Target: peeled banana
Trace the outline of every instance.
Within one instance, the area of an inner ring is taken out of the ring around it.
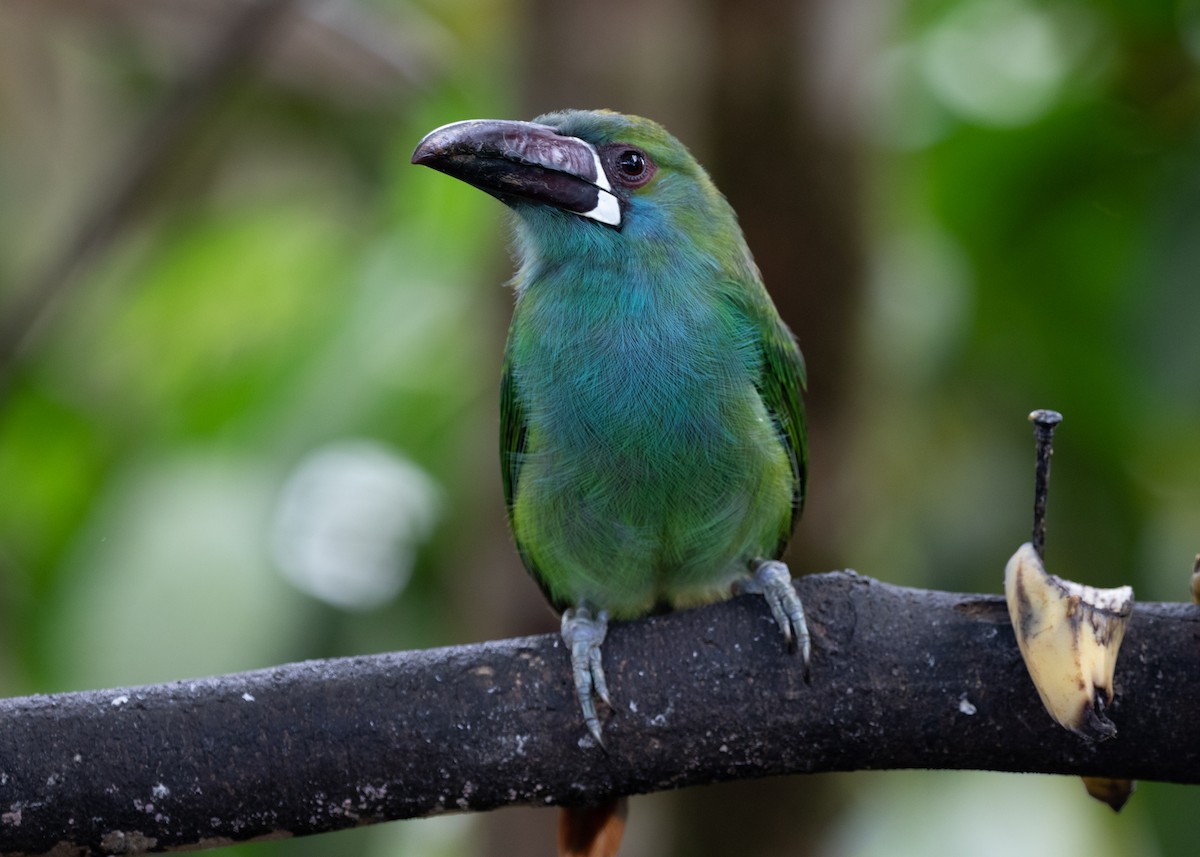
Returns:
[[[1113,675],[1118,653],[1132,610],[1133,588],[1099,589],[1068,581],[1048,573],[1031,543],[1023,544],[1008,562],[1005,575],[1006,598],[1019,649],[1047,712],[1062,726],[1090,740],[1105,740],[1116,735],[1116,727],[1104,711],[1113,700]]]

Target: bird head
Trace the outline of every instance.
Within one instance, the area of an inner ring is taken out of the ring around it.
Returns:
[[[717,236],[741,235],[731,208],[684,145],[657,123],[643,118],[606,111],[569,110],[544,114],[533,121],[473,120],[453,123],[434,130],[421,141],[412,155],[413,163],[428,166],[488,192],[512,208],[540,247],[582,240],[599,250],[648,238],[661,244],[685,234],[692,242],[709,234]]]

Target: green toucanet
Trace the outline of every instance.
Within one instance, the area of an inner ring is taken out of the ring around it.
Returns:
[[[515,211],[519,268],[513,281],[516,301],[503,364],[501,399],[501,465],[509,522],[524,564],[562,617],[562,635],[570,650],[575,686],[587,728],[599,742],[602,733],[594,698],[610,703],[600,655],[608,621],[726,598],[733,590],[763,593],[788,642],[809,662],[809,638],[803,611],[781,556],[803,504],[806,466],[803,358],[769,297],[729,204],[685,147],[653,121],[607,111],[564,111],[543,115],[531,123],[487,120],[457,122],[432,131],[418,146],[412,159],[489,192]]]

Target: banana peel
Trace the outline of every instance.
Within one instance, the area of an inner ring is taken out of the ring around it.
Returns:
[[[1089,795],[1094,798],[1106,804],[1115,812],[1119,812],[1132,794],[1136,784],[1135,780],[1100,777],[1089,777],[1085,776],[1081,779]]]
[[[1005,575],[1006,598],[1019,649],[1046,710],[1057,723],[1088,740],[1103,741],[1116,735],[1116,727],[1104,711],[1113,700],[1113,675],[1119,649],[1132,612],[1133,588],[1099,589],[1068,581],[1048,573],[1033,546],[1027,542],[1009,559]]]

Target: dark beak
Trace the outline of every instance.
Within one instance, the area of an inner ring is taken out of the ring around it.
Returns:
[[[559,135],[553,127],[534,123],[496,120],[471,120],[449,124],[431,132],[416,146],[411,163],[428,166],[487,192],[506,203],[522,200],[549,205],[616,227],[621,224],[621,207],[609,184],[596,149],[583,139]]]

